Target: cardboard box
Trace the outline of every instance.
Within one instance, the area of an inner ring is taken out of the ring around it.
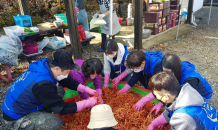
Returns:
[[[161,25],[163,26],[163,32],[167,30],[166,24]]]
[[[164,17],[168,16],[170,12],[170,8],[165,9],[163,10],[163,14],[162,17]]]
[[[155,12],[163,9],[163,3],[162,2],[160,3],[150,3],[149,5],[149,9],[151,12],[154,11],[155,11]]]
[[[180,4],[180,0],[171,0],[170,3],[170,5],[176,5]]]
[[[166,23],[170,23],[170,15],[169,15],[167,16],[166,17]]]
[[[158,23],[159,21],[159,14],[160,16],[159,12],[148,12],[150,13],[145,13],[144,16],[144,22],[149,23]]]
[[[176,19],[176,18],[178,14],[178,10],[170,10],[170,15],[171,19]]]
[[[159,33],[163,32],[163,26],[161,25],[160,24],[158,28],[159,32]]]
[[[171,22],[171,27],[177,26],[176,25],[176,19],[172,19]]]
[[[159,25],[163,24],[162,23],[162,18],[159,18],[158,26]]]
[[[165,24],[166,22],[166,17],[163,17],[162,20],[162,24]]]
[[[151,35],[155,35],[159,33],[159,27],[157,28],[152,28],[144,27],[144,29],[151,29],[152,31]]]
[[[163,9],[171,8],[170,7],[170,1],[167,1],[163,2]]]
[[[180,10],[180,5],[170,5],[170,10]]]

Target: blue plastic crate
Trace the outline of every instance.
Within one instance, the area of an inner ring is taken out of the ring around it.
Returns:
[[[32,23],[31,16],[27,15],[22,15],[18,14],[17,16],[13,16],[13,18],[15,22],[15,23],[17,26],[26,27],[32,27]]]

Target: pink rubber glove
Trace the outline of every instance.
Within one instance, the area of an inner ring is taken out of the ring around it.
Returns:
[[[76,14],[79,10],[79,8],[78,7],[75,8],[76,12]]]
[[[91,95],[95,95],[95,94],[97,91],[88,87],[85,86],[81,84],[80,83],[77,89],[77,91],[84,93],[87,93]]]
[[[102,89],[96,89],[97,93],[99,93],[99,97],[101,101],[100,104],[104,104],[104,102],[102,98]]]
[[[132,87],[127,84],[119,91],[117,92],[120,93],[124,93],[128,92],[128,90]]]
[[[163,103],[160,102],[158,103],[153,107],[149,113],[149,115],[155,110],[156,110],[155,115],[157,115],[159,111],[160,111],[162,106],[163,106]]]
[[[134,109],[135,107],[135,110],[141,111],[144,106],[146,103],[155,99],[154,95],[151,93],[148,94],[140,99],[133,107]]]
[[[86,108],[93,106],[97,103],[97,98],[96,97],[93,97],[89,98],[89,99],[77,102],[76,101],[77,107],[77,112],[78,112]]]
[[[113,82],[111,86],[113,87],[111,88],[115,88],[116,86],[116,89],[118,85],[121,80],[129,74],[125,71],[123,72],[117,77],[112,80],[112,82]]]
[[[154,119],[150,125],[148,126],[147,130],[153,130],[157,127],[160,127],[168,123],[163,114],[163,112],[161,115]]]
[[[105,74],[104,77],[104,83],[103,88],[108,88],[109,84],[110,74]]]

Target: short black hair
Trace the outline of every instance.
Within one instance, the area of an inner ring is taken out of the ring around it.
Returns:
[[[91,74],[95,74],[95,71],[97,75],[100,75],[101,74],[103,69],[103,65],[101,61],[99,59],[95,58],[91,58],[89,59],[84,61],[82,67],[81,66],[82,71],[87,79],[88,78],[89,78]]]
[[[162,68],[164,67],[165,68],[169,69],[173,72],[176,77],[178,81],[179,82],[180,82],[182,69],[182,64],[180,59],[177,55],[168,53],[164,55],[161,62]]]
[[[181,89],[181,87],[178,81],[174,75],[174,74],[170,72],[163,71],[158,73],[154,75],[153,75],[149,81],[148,85],[151,90],[153,91],[155,90],[161,92],[163,90],[168,92],[172,95],[178,95]]]
[[[104,53],[108,54],[112,54],[113,51],[118,51],[118,46],[116,41],[112,39],[110,39],[106,40],[103,44],[102,42],[102,48],[104,52]]]
[[[139,67],[142,63],[143,62],[145,61],[146,63],[146,56],[144,52],[142,51],[132,51],[132,53],[131,51],[127,57],[127,66],[130,68]]]

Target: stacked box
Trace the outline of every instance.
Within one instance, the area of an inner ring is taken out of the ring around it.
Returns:
[[[171,23],[170,21],[171,25],[168,27],[173,27],[177,25],[178,25],[179,17],[180,12],[181,8],[180,0],[171,0],[170,3],[170,15]]]
[[[144,14],[145,18],[144,20],[146,23],[145,29],[151,29],[153,31],[152,34],[153,35],[155,35],[163,31],[167,30],[167,24],[169,27],[169,23],[171,23],[169,13],[170,15],[170,1],[161,2],[161,0],[159,1],[153,1],[153,3],[150,3],[149,12]],[[159,26],[152,26],[152,23],[154,23]]]

